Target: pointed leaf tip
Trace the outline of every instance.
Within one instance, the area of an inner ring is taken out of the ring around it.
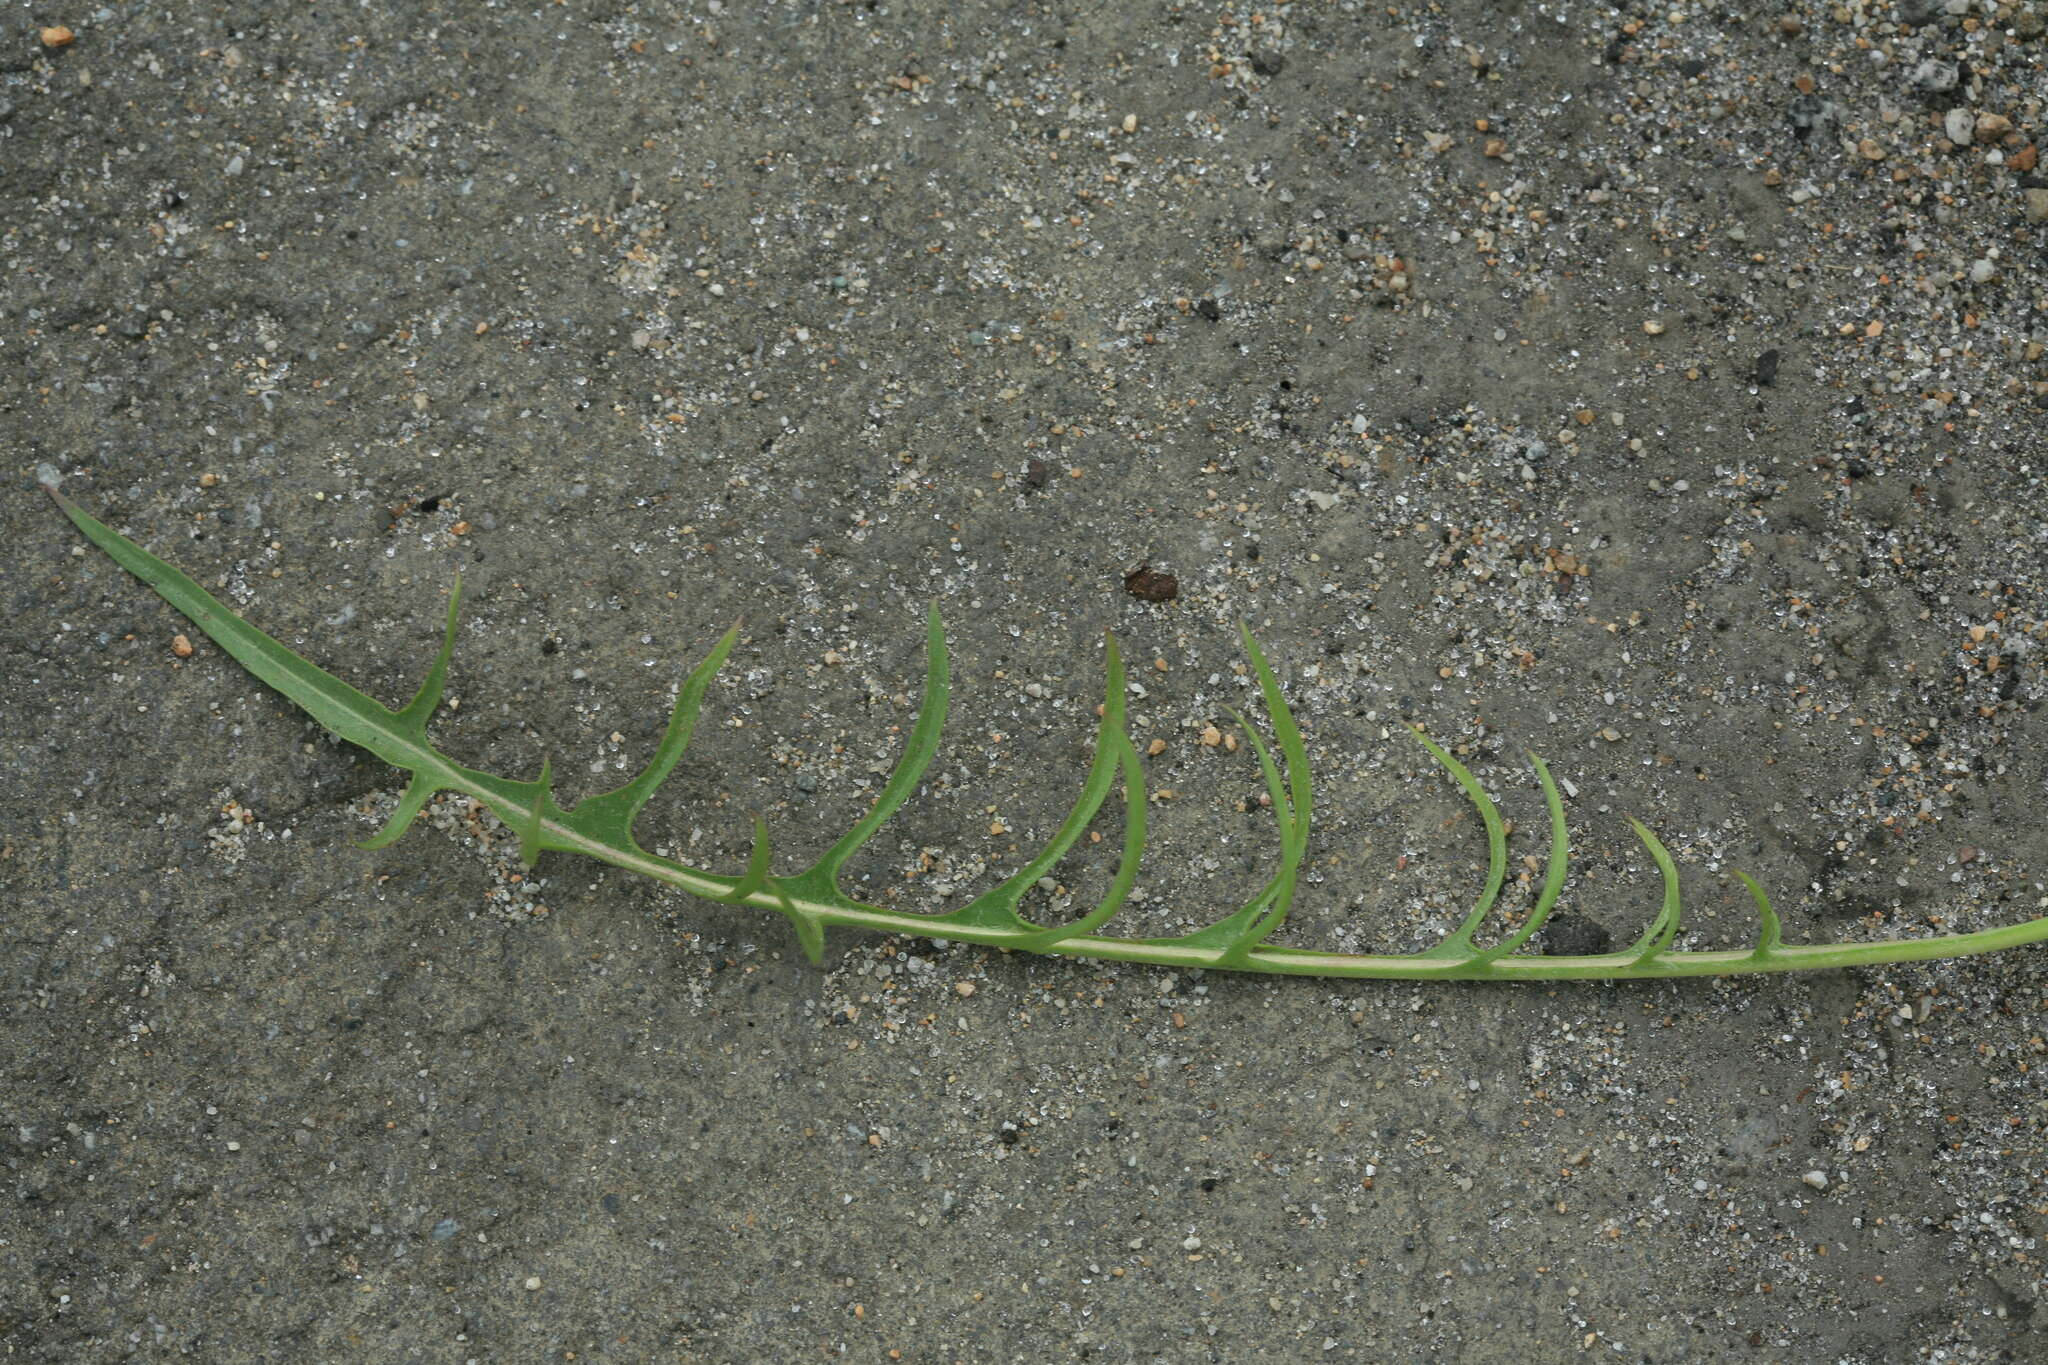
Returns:
[[[1731,869],[1750,894],[1758,913],[1760,925],[1755,955],[1760,958],[1772,956],[1783,947],[1782,923],[1763,888],[1748,874],[1738,869]]]
[[[904,749],[873,805],[854,827],[793,881],[803,885],[830,888],[836,893],[838,870],[912,795],[938,749],[946,716],[950,685],[948,650],[936,603],[928,611],[926,675],[918,715]]]
[[[1484,963],[1513,954],[1536,934],[1551,914],[1560,896],[1567,873],[1569,858],[1568,834],[1561,794],[1543,759],[1532,751],[1528,755],[1543,792],[1550,819],[1551,842],[1545,879],[1537,902],[1519,929],[1490,948],[1482,951],[1475,960]]]
[[[1109,640],[1105,690],[1106,698],[1097,727],[1096,748],[1087,779],[1069,814],[1049,844],[1002,883],[977,897],[964,908],[934,919],[945,922],[997,926],[1028,935],[1015,946],[1045,952],[1053,943],[1091,930],[1115,913],[1119,903],[1107,900],[1093,915],[1047,931],[1024,917],[1017,908],[1029,888],[1050,871],[1080,838],[1109,797],[1125,751],[1132,747],[1122,727],[1120,711],[1114,700],[1125,686],[1121,660],[1112,636]]]
[[[743,901],[769,883],[769,869],[772,858],[769,835],[764,820],[758,813],[752,817],[753,829],[753,843],[747,867],[732,891],[733,901]]]
[[[392,814],[376,833],[366,840],[358,841],[357,846],[365,850],[376,850],[394,843],[407,832],[415,818],[431,799],[437,789],[436,785],[422,773],[415,771]]]
[[[1654,833],[1636,817],[1628,816],[1627,822],[1651,854],[1663,880],[1663,899],[1657,916],[1629,951],[1635,955],[1631,966],[1641,966],[1666,951],[1679,932],[1681,920],[1680,896],[1677,871],[1671,855]]]
[[[542,824],[549,802],[550,780],[550,759],[544,757],[541,772],[534,784],[534,800],[529,810],[519,813],[516,827],[520,840],[520,860],[525,867],[532,867],[543,850]]]
[[[1478,898],[1460,925],[1430,950],[1431,955],[1460,956],[1474,952],[1473,936],[1497,902],[1504,884],[1507,861],[1504,821],[1498,807],[1470,771],[1417,725],[1409,722],[1409,731],[1454,779],[1480,817],[1488,839],[1489,861],[1487,877]]]
[[[418,739],[425,740],[425,725],[439,704],[456,641],[461,593],[461,575],[458,570],[451,588],[444,626],[443,640],[434,662],[416,695],[398,715],[399,721]]]
[[[679,686],[665,731],[646,767],[623,786],[578,802],[576,815],[604,829],[606,836],[630,843],[635,818],[678,764],[692,738],[702,703],[710,684],[739,639],[740,623],[736,621]]]
[[[793,915],[791,919],[801,945],[809,962],[815,967],[822,967],[824,963],[824,935],[822,922],[815,916]]]

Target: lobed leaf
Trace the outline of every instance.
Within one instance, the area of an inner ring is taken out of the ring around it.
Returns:
[[[1663,877],[1663,899],[1654,919],[1632,946],[1620,952],[1558,958],[1520,952],[1552,914],[1566,881],[1569,853],[1563,799],[1542,758],[1530,755],[1550,815],[1551,847],[1540,898],[1520,927],[1487,949],[1474,936],[1499,899],[1506,869],[1506,829],[1497,807],[1472,774],[1419,729],[1412,732],[1459,785],[1487,828],[1490,870],[1477,900],[1458,927],[1426,952],[1400,955],[1338,953],[1275,946],[1268,941],[1286,920],[1306,853],[1312,800],[1307,750],[1274,674],[1249,630],[1239,629],[1274,731],[1271,747],[1241,715],[1271,803],[1280,844],[1280,864],[1253,899],[1212,925],[1179,938],[1131,939],[1097,934],[1129,898],[1147,840],[1143,767],[1125,724],[1125,673],[1114,638],[1107,642],[1107,692],[1090,772],[1071,811],[1049,844],[1009,878],[959,911],[933,916],[852,901],[837,885],[842,866],[912,795],[941,742],[949,685],[945,639],[936,611],[929,615],[923,703],[903,753],[873,805],[811,868],[793,878],[774,877],[769,832],[757,815],[747,867],[737,877],[710,873],[649,853],[633,838],[632,823],[683,755],[711,680],[736,644],[738,627],[728,630],[678,690],[667,728],[646,768],[624,785],[564,811],[552,800],[550,759],[534,781],[514,781],[468,768],[434,748],[425,729],[442,695],[456,636],[461,583],[451,590],[440,649],[417,694],[402,710],[392,711],[234,615],[180,571],[98,521],[52,487],[58,507],[87,538],[181,612],[250,673],[302,708],[329,732],[383,758],[410,775],[395,811],[363,847],[379,849],[398,838],[438,790],[464,790],[488,804],[517,835],[528,863],[549,850],[573,851],[661,881],[708,901],[780,913],[789,920],[807,957],[821,963],[828,926],[944,936],[998,947],[1168,966],[1352,978],[1543,980],[1581,978],[1643,979],[1860,966],[1990,952],[2048,940],[2048,916],[1991,929],[1911,939],[1787,946],[1778,914],[1756,880],[1737,870],[1759,916],[1759,938],[1749,951],[1671,950],[1682,925],[1677,870],[1669,851],[1641,821],[1628,820]],[[1107,895],[1089,913],[1062,925],[1035,925],[1017,909],[1028,888],[1057,865],[1099,813],[1119,775],[1124,785],[1124,835],[1118,868]]]

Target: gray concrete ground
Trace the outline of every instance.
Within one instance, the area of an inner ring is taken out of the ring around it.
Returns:
[[[398,784],[254,682],[63,524],[33,484],[47,462],[73,493],[310,656],[394,703],[417,685],[455,572],[470,604],[439,739],[466,761],[524,777],[549,753],[569,795],[616,780],[656,738],[674,679],[739,615],[746,630],[691,756],[641,824],[648,842],[733,870],[762,810],[794,869],[864,810],[913,713],[926,605],[948,613],[956,716],[931,782],[858,862],[871,895],[954,905],[1051,834],[1085,771],[1107,627],[1137,660],[1155,837],[1134,922],[1181,930],[1248,895],[1274,856],[1251,755],[1201,740],[1246,698],[1232,623],[1254,624],[1300,709],[1319,779],[1314,859],[1289,942],[1416,949],[1452,926],[1484,873],[1485,843],[1454,787],[1397,734],[1410,718],[1456,743],[1541,853],[1526,747],[1568,779],[1577,870],[1550,951],[1627,940],[1655,906],[1656,880],[1622,819],[1642,815],[1684,863],[1694,945],[1745,941],[1736,866],[1775,889],[1793,937],[1858,939],[2019,921],[2043,904],[2044,625],[2048,10],[2039,0],[1191,5],[611,3],[281,5],[0,0],[0,438],[8,455],[0,849],[0,1350],[26,1361],[2043,1360],[2044,955],[1682,986],[1420,987],[1190,975],[843,936],[814,970],[785,930],[553,855],[522,878],[498,830],[449,797],[402,843],[360,851]],[[1106,880],[1115,815],[1059,872],[1052,916]],[[1178,579],[1167,603],[1124,590],[1140,565]]]

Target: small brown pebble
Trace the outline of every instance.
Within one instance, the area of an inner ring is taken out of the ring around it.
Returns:
[[[1882,160],[1886,155],[1885,149],[1874,139],[1866,138],[1857,143],[1857,152],[1862,158],[1873,162]]]
[[[171,648],[174,655],[179,658],[190,658],[194,652],[194,648],[189,638],[185,634],[175,634],[171,643]]]
[[[69,46],[76,40],[76,34],[68,27],[60,25],[42,27],[39,36],[43,46],[50,49],[57,49]]]
[[[471,528],[469,523],[465,520],[456,522],[450,529],[451,534],[457,536],[462,536],[467,534]]]
[[[1974,136],[1979,143],[1989,143],[1998,141],[2011,131],[2013,126],[2010,120],[2002,115],[1987,112],[1977,116],[1974,127]]]
[[[954,990],[956,995],[961,998],[968,998],[973,996],[977,989],[976,984],[970,981],[961,981],[956,983]]]
[[[1787,14],[1778,20],[1778,28],[1781,34],[1786,37],[1797,37],[1803,30],[1803,24],[1799,16]]]
[[[1216,747],[1222,744],[1223,738],[1222,732],[1216,726],[1208,726],[1203,729],[1199,738],[1199,743],[1206,747]]]
[[[1782,173],[1775,167],[1768,168],[1763,177],[1763,183],[1768,187],[1776,187],[1782,185],[1783,181]]]
[[[1154,738],[1148,744],[1145,751],[1148,757],[1155,757],[1164,752],[1167,746],[1163,739]]]
[[[197,478],[198,485],[203,488],[211,488],[217,486],[221,481],[219,476],[212,472],[204,472]]]
[[[1174,575],[1152,571],[1148,565],[1142,565],[1124,577],[1125,590],[1131,595],[1145,601],[1162,602],[1174,600],[1178,595],[1178,582]]]
[[[1490,138],[1484,144],[1483,153],[1486,157],[1497,159],[1503,157],[1507,151],[1507,146],[1504,140],[1497,138]]]
[[[2006,163],[2009,168],[2023,173],[2033,171],[2038,161],[2038,150],[2036,144],[2029,143],[2008,157]]]
[[[1965,846],[1958,851],[1958,861],[1963,864],[1973,863],[1979,855],[1979,851],[1975,847]]]

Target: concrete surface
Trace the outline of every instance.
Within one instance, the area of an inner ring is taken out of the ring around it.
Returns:
[[[358,850],[397,784],[253,682],[71,531],[33,488],[37,467],[308,655],[394,703],[416,686],[458,569],[469,608],[439,738],[467,762],[593,791],[646,754],[677,676],[739,615],[746,631],[690,757],[640,825],[648,841],[729,871],[764,811],[793,869],[864,810],[913,713],[926,605],[948,613],[956,716],[932,780],[855,868],[873,895],[955,904],[1050,835],[1083,775],[1108,627],[1138,663],[1156,835],[1133,924],[1185,929],[1249,894],[1274,852],[1251,755],[1200,743],[1246,696],[1232,623],[1254,624],[1298,704],[1318,774],[1315,858],[1289,941],[1418,948],[1454,924],[1484,871],[1484,842],[1453,786],[1396,733],[1409,718],[1454,742],[1520,823],[1541,818],[1525,748],[1569,779],[1577,870],[1552,951],[1632,937],[1656,895],[1624,814],[1656,826],[1684,864],[1693,945],[1744,942],[1738,865],[1776,890],[1793,937],[1854,939],[2018,921],[2044,897],[2044,597],[2048,50],[2039,0],[1205,5],[626,3],[289,6],[0,0],[0,438],[8,455],[0,849],[0,1352],[28,1361],[899,1360],[2022,1361],[2043,1359],[2044,955],[1670,987],[1455,988],[1189,976],[844,936],[815,971],[785,930],[552,856],[520,879],[499,832],[454,797],[393,848]],[[1049,916],[1106,879],[1115,815],[1059,872]],[[1124,591],[1140,565],[1178,580],[1168,603]]]

